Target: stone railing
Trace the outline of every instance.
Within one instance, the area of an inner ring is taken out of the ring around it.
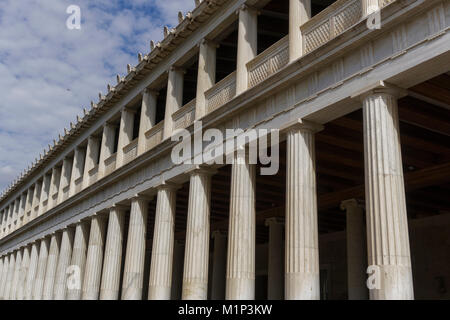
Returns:
[[[136,158],[137,157],[138,139],[135,139],[129,144],[123,148],[124,158],[124,164],[126,164],[130,162]]]
[[[186,128],[194,122],[195,118],[196,99],[194,99],[188,103],[178,110],[172,115],[172,117],[174,125],[174,130],[179,129],[184,129]]]
[[[346,30],[361,20],[362,16],[362,0],[338,0],[329,6],[300,27],[303,35],[303,50],[304,54],[307,54],[318,48]]]
[[[236,72],[234,72],[229,75],[217,83],[210,89],[205,92],[205,95],[207,103],[207,112],[209,113],[213,111],[226,103],[232,99],[233,99],[236,94]]]
[[[248,87],[252,88],[272,75],[288,64],[289,60],[289,37],[287,36],[277,42],[260,54],[254,59],[247,64],[248,76]]]
[[[76,181],[75,179],[75,194],[81,192],[83,179],[83,176],[79,177]]]
[[[117,153],[116,153],[112,155],[105,160],[105,170],[104,174],[105,176],[111,174],[116,168],[116,161]]]
[[[98,166],[97,164],[94,168],[89,171],[89,185],[90,185],[94,184],[97,180],[98,176]]]
[[[162,142],[163,139],[164,121],[162,121],[156,125],[148,131],[145,133],[146,141],[146,151],[147,151],[153,148],[157,145]]]

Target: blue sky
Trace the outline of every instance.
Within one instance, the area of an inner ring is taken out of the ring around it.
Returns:
[[[82,114],[82,109],[89,106],[91,100],[97,101],[99,92],[105,93],[107,83],[115,84],[116,74],[125,75],[127,63],[137,65],[137,52],[148,53],[150,40],[161,40],[163,36],[163,25],[176,26],[178,10],[184,13],[194,9],[194,0],[27,0],[1,0],[0,13],[0,193],[56,138],[71,121],[75,122],[76,116]],[[82,22],[81,30],[68,30],[65,22],[69,16],[66,12],[68,5],[78,5],[81,9]]]

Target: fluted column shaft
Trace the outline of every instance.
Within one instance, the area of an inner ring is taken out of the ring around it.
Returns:
[[[6,282],[6,280],[9,268],[9,256],[7,255],[6,254],[3,258],[3,265],[2,272],[0,275],[0,300],[3,300]]]
[[[39,209],[38,216],[42,215],[48,206],[48,205],[50,201],[50,189],[51,175],[46,174],[43,178],[42,186],[40,194],[39,203]],[[45,207],[44,208],[44,204],[47,199],[47,206]]]
[[[22,264],[19,273],[19,277],[16,294],[16,299],[19,300],[23,300],[25,295],[25,290],[26,278],[28,271],[30,263],[30,247],[28,246],[23,249],[22,262]]]
[[[99,144],[100,142],[98,138],[92,136],[88,138],[88,142],[84,166],[82,187],[83,189],[87,188],[90,184],[90,180],[89,171],[96,167],[96,160],[98,159],[99,153]]]
[[[131,206],[129,226],[127,245],[123,279],[122,292],[122,300],[141,300],[143,292],[144,267],[145,259],[145,252],[147,227],[148,207],[148,199],[138,196],[132,199]]]
[[[176,190],[174,186],[166,185],[162,185],[158,190],[153,241],[149,287],[149,300],[170,300],[172,279],[173,257],[174,237],[176,202]]]
[[[226,279],[227,251],[227,238],[224,234],[219,231],[213,232],[214,246],[213,260],[212,273],[211,296],[211,300],[224,300],[225,298]]]
[[[61,173],[61,177],[59,182],[58,191],[58,197],[57,204],[61,203],[65,200],[64,197],[64,189],[68,187],[70,187],[70,181],[72,172],[73,160],[69,158],[66,158],[63,160],[63,164]]]
[[[54,287],[54,292],[53,296],[54,300],[65,300],[67,292],[67,279],[68,275],[67,272],[71,262],[74,240],[74,230],[71,226],[62,230],[61,240],[60,253],[58,258],[58,262],[56,271]]]
[[[289,61],[292,62],[300,58],[303,54],[303,38],[300,27],[311,18],[311,0],[289,0]]]
[[[55,282],[59,256],[61,244],[61,234],[52,234],[50,241],[49,253],[47,261],[47,265],[46,270],[43,290],[43,294],[42,296],[43,300],[53,300],[54,286]]]
[[[32,201],[31,216],[30,220],[34,220],[37,216],[39,213],[39,208],[40,200],[42,189],[43,183],[38,181],[39,182],[36,182],[34,189],[33,199]]]
[[[124,238],[124,226],[126,209],[122,207],[114,206],[110,210],[108,225],[103,268],[103,272],[101,281],[100,300],[119,300],[120,282],[120,277],[122,262],[122,257]]]
[[[70,178],[69,187],[69,197],[72,197],[76,192],[76,181],[83,176],[84,163],[86,155],[86,150],[79,147],[77,148],[76,148],[74,153],[73,164]]]
[[[95,215],[91,221],[91,225],[88,250],[86,264],[83,286],[83,291],[82,300],[98,300],[99,296],[102,270],[105,237],[106,231],[106,220],[103,216]]]
[[[108,122],[104,124],[102,138],[100,153],[99,163],[98,176],[100,180],[105,174],[105,160],[112,156],[114,151],[114,147],[116,131],[117,126],[114,124]]]
[[[3,300],[10,300],[10,296],[12,285],[14,274],[15,269],[16,253],[11,253],[9,259],[9,267],[6,279],[5,288],[3,294]]]
[[[67,300],[80,300],[82,296],[82,286],[84,278],[87,254],[87,250],[89,235],[89,226],[87,222],[79,222],[75,228],[75,234],[73,246],[71,262],[70,264],[73,269],[74,273],[72,274],[74,282],[68,287],[67,294]]]
[[[268,262],[268,300],[282,300],[284,296],[283,287],[283,283],[284,273],[283,269],[284,265],[283,242],[283,230],[284,226],[283,223],[276,218],[271,218],[266,220],[266,224],[269,228],[269,239]]]
[[[365,157],[366,217],[369,267],[376,267],[375,278],[379,278],[379,284],[378,288],[370,290],[370,299],[414,299],[407,215],[401,151],[398,112],[396,92],[386,88],[381,88],[374,90],[364,97],[363,104],[364,139]]]
[[[9,300],[16,300],[16,296],[18,287],[19,281],[20,272],[22,264],[22,255],[23,253],[21,249],[19,249],[16,254],[15,265],[11,288],[9,296]]]
[[[287,164],[286,230],[285,299],[290,300],[320,300],[319,261],[316,181],[316,174],[315,151],[314,134],[322,128],[314,124],[300,121],[288,130],[287,137]]]
[[[251,300],[255,298],[255,205],[256,169],[255,165],[248,163],[248,158],[244,152],[237,152],[234,157],[234,164],[232,165],[229,221],[228,244],[226,295],[226,300]]]
[[[32,300],[33,296],[33,287],[35,282],[38,266],[39,254],[39,250],[38,243],[36,242],[31,243],[30,262],[25,282],[24,299],[27,300]]]
[[[124,165],[124,152],[123,148],[127,146],[132,141],[133,135],[134,117],[137,110],[133,110],[126,108],[124,108],[121,113],[121,118],[119,131],[118,146],[116,162],[116,167],[118,168]]]
[[[145,133],[149,131],[156,123],[156,113],[158,93],[151,90],[147,89],[142,93],[143,98],[142,99],[141,114],[139,131],[138,150],[138,156],[146,151],[146,140]]]
[[[43,289],[44,285],[47,263],[49,251],[50,241],[49,239],[41,239],[40,245],[38,263],[36,275],[33,287],[33,300],[42,300]]]
[[[24,211],[24,217],[23,224],[27,224],[30,220],[32,215],[32,213],[30,212],[32,208],[33,194],[33,190],[32,188],[28,188],[26,196],[26,199]]]
[[[182,300],[206,300],[208,292],[208,276],[209,254],[210,222],[211,176],[213,172],[202,169],[194,171],[191,175],[190,183],[187,225],[184,267]]]
[[[48,202],[47,211],[57,205],[58,199],[57,197],[53,197],[58,194],[61,177],[62,168],[58,167],[54,167],[52,170],[52,175],[49,192],[49,198]]]
[[[205,92],[214,86],[216,78],[216,56],[217,44],[211,41],[203,40],[200,44],[199,52],[198,75],[197,80],[196,103],[196,114],[195,112],[196,119],[202,118],[206,113],[206,101]]]
[[[164,139],[171,137],[173,132],[173,121],[172,116],[178,109],[182,107],[183,103],[183,97],[184,75],[185,71],[178,68],[172,67],[169,72],[168,81],[167,94],[165,115],[164,126]]]

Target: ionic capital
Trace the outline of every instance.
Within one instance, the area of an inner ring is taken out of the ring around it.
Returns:
[[[349,199],[341,202],[340,206],[341,210],[347,210],[350,208],[364,208],[364,201],[356,199]]]

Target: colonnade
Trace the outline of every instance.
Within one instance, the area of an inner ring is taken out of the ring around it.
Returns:
[[[146,242],[149,196],[137,195],[130,199],[130,208],[119,205],[112,206],[107,214],[103,212],[1,257],[0,262],[0,298],[8,299],[120,299],[143,299]],[[347,210],[347,241],[349,277],[349,299],[365,299],[370,292],[370,299],[413,299],[413,289],[406,208],[400,145],[396,90],[385,85],[363,94],[366,195],[366,229],[361,203],[355,200],[343,201],[342,208]],[[287,135],[286,203],[284,269],[284,299],[320,299],[315,147],[315,134],[322,129],[320,125],[299,119],[283,128]],[[234,300],[255,298],[255,165],[249,164],[246,152],[236,152],[231,177],[228,245],[221,232],[213,232],[214,242],[212,274],[212,297]],[[199,167],[191,171],[182,286],[182,299],[208,299],[211,177],[215,173],[207,167]],[[148,299],[171,299],[173,289],[174,236],[176,197],[179,186],[165,181],[155,189],[157,199],[148,291]],[[278,298],[283,294],[279,285],[282,253],[277,250],[283,241],[283,228],[279,220],[271,219],[266,222],[269,227],[269,298]],[[365,282],[366,265],[374,267],[379,285],[368,291]],[[124,224],[126,211],[130,211],[127,245],[124,246]],[[366,232],[367,251],[363,244]]]

